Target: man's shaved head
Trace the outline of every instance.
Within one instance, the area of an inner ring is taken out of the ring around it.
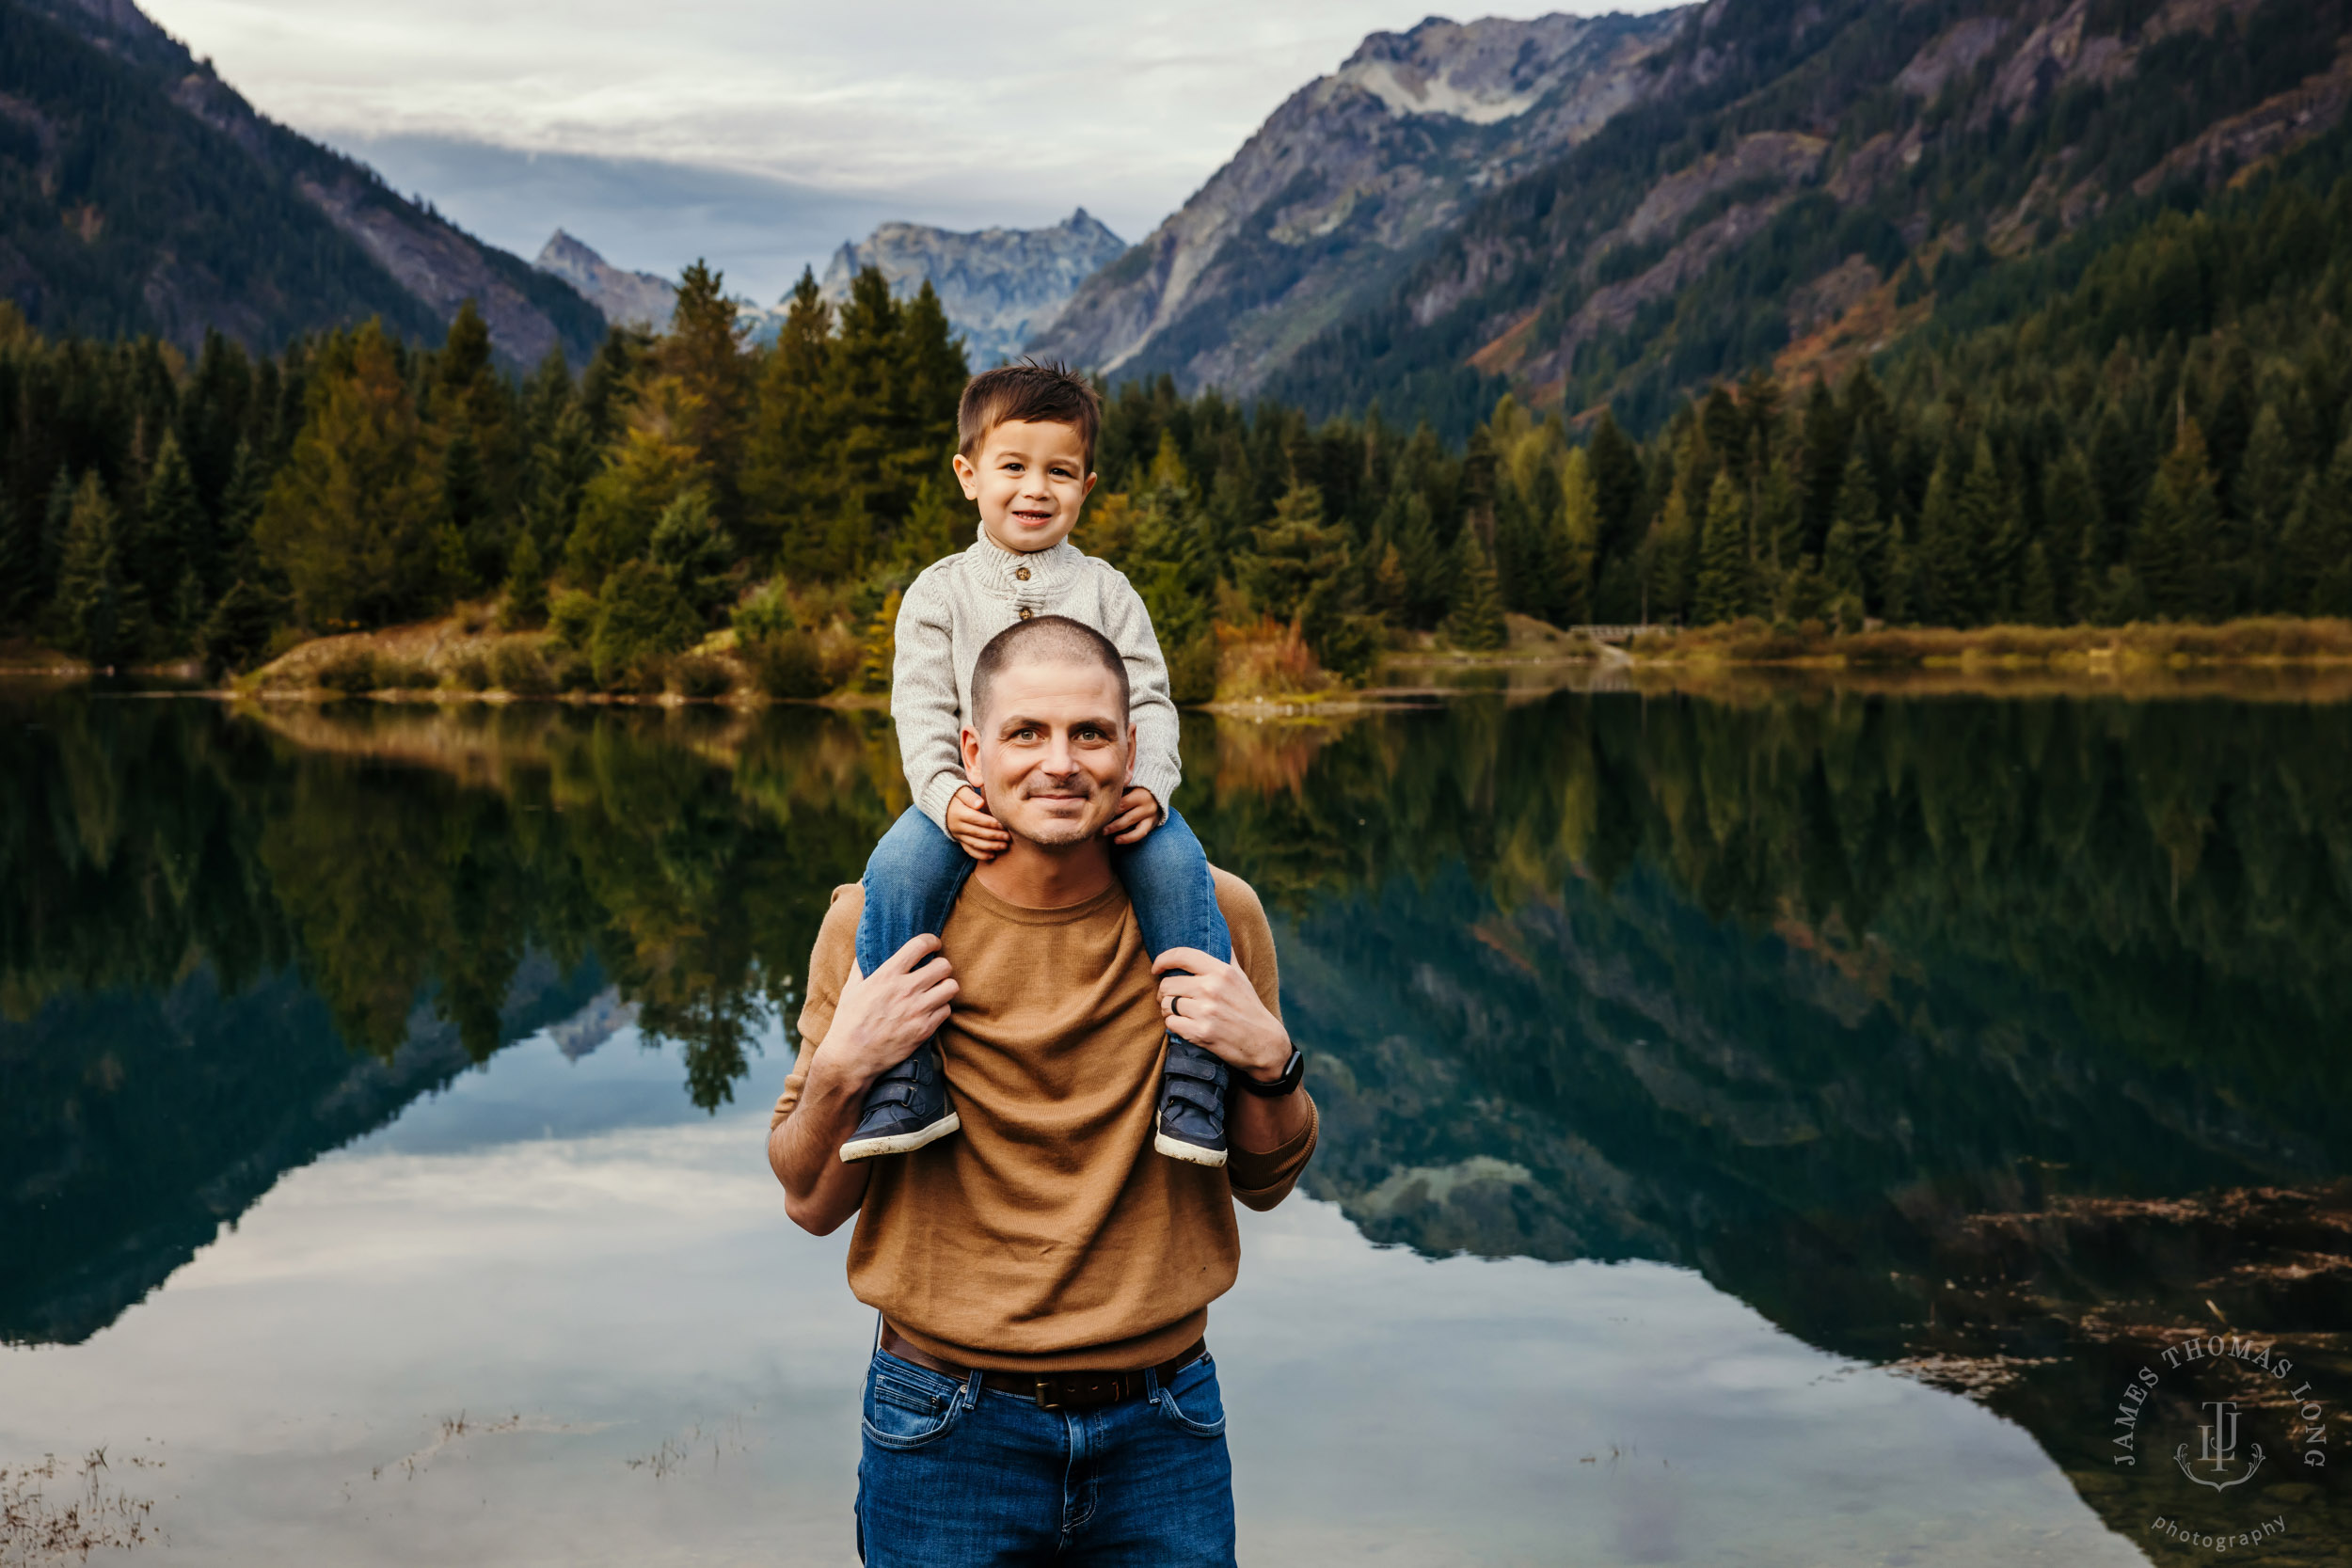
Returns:
[[[1118,693],[1118,720],[1124,728],[1131,700],[1128,673],[1116,645],[1097,629],[1066,616],[1045,615],[1016,623],[991,639],[978,656],[972,677],[970,723],[974,731],[982,733],[989,717],[992,690],[999,674],[1015,665],[1042,661],[1100,665],[1114,676]]]

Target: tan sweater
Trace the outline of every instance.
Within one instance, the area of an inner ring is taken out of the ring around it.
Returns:
[[[938,1036],[961,1131],[909,1155],[876,1159],[848,1255],[850,1290],[920,1349],[957,1363],[1011,1370],[1139,1368],[1169,1358],[1204,1332],[1207,1304],[1233,1285],[1240,1257],[1232,1202],[1268,1210],[1287,1196],[1314,1148],[1315,1117],[1293,1143],[1265,1155],[1233,1149],[1224,1169],[1205,1168],[1159,1155],[1152,1144],[1164,1039],[1153,975],[1123,886],[1063,910],[1026,910],[992,895],[974,879],[968,881],[942,936],[961,986],[953,1016]],[[799,1057],[774,1110],[771,1128],[791,1115],[852,962],[863,890],[838,887],[811,958]],[[1215,884],[1240,964],[1270,1009],[1278,1006],[1272,935],[1253,890],[1219,870]]]

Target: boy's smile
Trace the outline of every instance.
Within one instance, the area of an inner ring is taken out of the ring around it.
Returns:
[[[1073,425],[1058,422],[1005,420],[989,429],[974,460],[958,453],[952,462],[965,497],[977,503],[983,531],[992,541],[1007,550],[1029,553],[1050,548],[1069,537],[1097,476],[1089,470],[1081,432]]]

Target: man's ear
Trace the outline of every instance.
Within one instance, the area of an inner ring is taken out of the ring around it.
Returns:
[[[967,780],[976,789],[983,786],[978,762],[979,740],[977,733],[968,725],[960,731],[960,747]]]

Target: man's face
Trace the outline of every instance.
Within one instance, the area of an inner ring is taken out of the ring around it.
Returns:
[[[958,453],[953,463],[964,495],[977,503],[983,529],[993,542],[1009,550],[1026,553],[1049,548],[1069,537],[1096,477],[1089,471],[1079,432],[1073,424],[1003,420],[984,435],[975,461]]]
[[[996,675],[989,698],[989,713],[977,719],[986,729],[964,728],[962,739],[967,774],[981,789],[992,813],[1008,832],[1043,847],[1062,847],[1096,837],[1114,814],[1129,777],[1134,751],[1114,674],[1094,662],[1042,657],[1015,663]]]

